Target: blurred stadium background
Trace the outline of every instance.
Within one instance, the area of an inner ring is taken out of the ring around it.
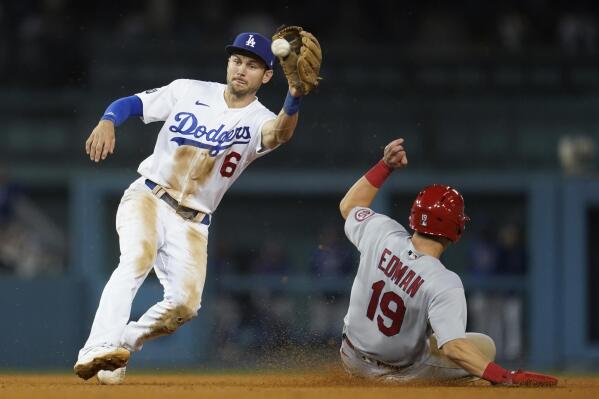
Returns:
[[[462,190],[472,220],[462,241],[447,252],[444,263],[463,277],[469,302],[469,330],[490,334],[497,343],[499,360],[507,365],[569,371],[590,371],[599,367],[599,185],[596,156],[599,136],[599,3],[588,1],[510,0],[500,2],[460,1],[300,1],[279,1],[172,0],[80,2],[65,0],[7,0],[0,2],[0,114],[3,120],[0,150],[0,301],[3,311],[0,333],[0,369],[64,370],[71,367],[88,333],[103,285],[118,262],[118,244],[114,224],[116,208],[139,163],[152,152],[158,127],[131,120],[118,130],[116,153],[101,164],[92,164],[84,154],[84,142],[109,102],[181,78],[224,81],[226,56],[223,49],[240,31],[259,31],[268,34],[281,24],[300,24],[318,36],[325,51],[322,87],[303,101],[299,126],[291,143],[252,165],[223,199],[211,228],[208,277],[200,316],[173,335],[147,344],[131,361],[138,368],[231,368],[278,365],[287,357],[290,366],[305,359],[334,360],[358,256],[344,236],[337,205],[344,192],[380,156],[383,145],[399,136],[406,138],[411,166],[385,185],[375,208],[406,224],[412,198],[422,186],[435,182],[451,184]],[[260,100],[275,112],[281,108],[287,86],[279,69],[274,80],[259,92]],[[161,296],[161,286],[151,274],[135,300],[132,317],[138,317]]]

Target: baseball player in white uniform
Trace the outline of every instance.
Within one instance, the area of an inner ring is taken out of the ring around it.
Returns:
[[[509,371],[494,363],[495,347],[493,340],[484,334],[465,333],[467,312],[463,285],[458,275],[444,267],[439,258],[450,243],[458,241],[469,219],[464,213],[464,199],[458,191],[448,186],[434,185],[425,188],[417,196],[410,213],[410,227],[414,232],[413,236],[398,222],[369,208],[379,189],[392,170],[406,166],[408,162],[402,139],[398,139],[386,145],[383,158],[350,188],[340,204],[340,210],[345,222],[346,235],[361,253],[360,264],[352,287],[349,308],[344,320],[343,338],[340,353],[344,368],[352,375],[389,381],[484,379],[494,384],[519,385],[556,385],[558,380],[550,376],[519,370]]]
[[[291,86],[282,110],[277,116],[259,102],[255,93],[272,78],[275,58],[271,51],[271,40],[259,34],[250,32],[239,34],[228,48],[227,84],[192,80],[176,80],[166,86],[120,99],[111,104],[86,142],[86,151],[92,161],[98,162],[113,152],[115,145],[115,128],[132,116],[139,116],[144,123],[163,122],[153,153],[140,164],[138,171],[141,176],[126,190],[119,205],[116,220],[121,252],[120,261],[104,289],[87,342],[80,351],[74,369],[79,378],[88,379],[100,372],[98,379],[123,374],[131,352],[140,350],[146,340],[173,332],[196,315],[199,309],[206,276],[208,230],[212,216],[226,191],[249,164],[291,138],[298,120],[300,94]],[[129,321],[132,302],[137,291],[153,267],[164,289],[164,298],[136,321]]]

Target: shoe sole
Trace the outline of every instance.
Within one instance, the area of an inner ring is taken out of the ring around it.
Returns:
[[[106,353],[94,358],[89,362],[82,364],[76,364],[74,368],[75,374],[86,381],[96,375],[101,370],[108,370],[112,371],[126,365],[130,356],[130,352],[125,349],[116,349],[115,351]]]

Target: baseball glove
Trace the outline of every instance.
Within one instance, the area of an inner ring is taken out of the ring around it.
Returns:
[[[320,45],[314,35],[306,31],[301,27],[297,26],[283,26],[276,31],[272,38],[273,41],[281,38],[287,40],[290,44],[290,53],[285,57],[279,57],[279,60],[288,81],[289,85],[299,91],[301,95],[306,95],[318,85],[320,79],[319,74],[322,61],[322,53]]]

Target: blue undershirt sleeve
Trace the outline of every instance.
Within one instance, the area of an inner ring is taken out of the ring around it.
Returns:
[[[104,113],[101,119],[104,120],[110,120],[118,127],[127,120],[130,116],[143,116],[143,104],[141,99],[134,95],[127,97],[121,98],[110,104]]]

